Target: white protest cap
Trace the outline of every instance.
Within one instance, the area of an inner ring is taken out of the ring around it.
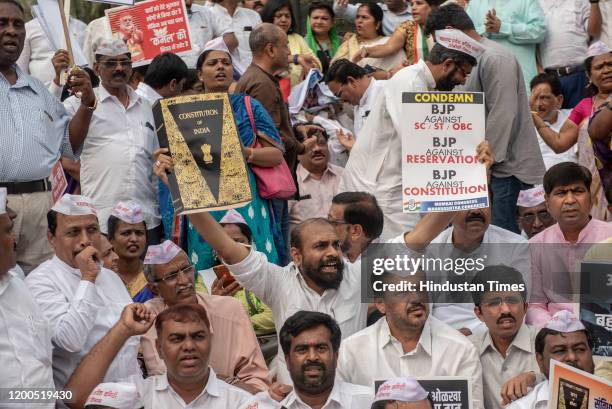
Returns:
[[[6,213],[7,195],[7,189],[5,188],[0,188],[0,215],[1,215]]]
[[[239,223],[243,224],[247,224],[245,220],[242,215],[235,210],[233,209],[229,209],[223,217],[219,222],[221,224],[235,224]]]
[[[114,57],[126,54],[131,54],[126,44],[123,40],[116,38],[105,38],[100,41],[95,48],[94,55],[100,55],[110,57]]]
[[[92,201],[89,197],[78,195],[64,194],[54,205],[51,209],[59,213],[69,216],[77,216],[92,215],[97,216],[97,211]]]
[[[142,207],[138,202],[134,201],[127,201],[125,202],[121,201],[112,209],[111,215],[114,216],[123,221],[130,224],[136,224],[140,223],[144,221]]]
[[[545,328],[553,330],[564,333],[566,333],[578,331],[585,330],[585,327],[582,323],[572,312],[565,310],[561,310],[556,313],[546,325]]]
[[[379,387],[373,402],[392,400],[403,402],[418,402],[427,399],[428,393],[418,382],[415,377],[409,376],[405,377],[393,378],[385,382]]]
[[[602,41],[596,41],[589,46],[587,53],[587,58],[593,57],[605,54],[612,52],[612,50]]]
[[[134,409],[141,406],[140,398],[135,385],[128,383],[101,383],[94,389],[86,401],[85,406],[92,405],[102,406],[117,409]]]
[[[442,30],[435,31],[435,39],[437,43],[446,48],[462,52],[471,56],[477,58],[484,52],[485,48],[479,43],[461,31],[456,29],[446,29]]]
[[[148,247],[147,252],[145,256],[144,263],[146,265],[159,265],[168,263],[178,255],[182,250],[182,249],[170,240],[165,240],[162,244],[158,245],[152,245]]]
[[[517,201],[517,205],[521,207],[533,207],[537,206],[545,201],[543,185],[538,185],[533,188],[525,190],[521,190],[518,197]]]
[[[221,36],[207,42],[204,47],[203,52],[210,51],[219,51],[224,52],[230,55],[231,58],[231,54],[226,44],[224,41],[222,36]]]

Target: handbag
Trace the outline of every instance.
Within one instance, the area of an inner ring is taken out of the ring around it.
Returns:
[[[252,170],[256,178],[257,187],[260,195],[263,199],[280,199],[287,200],[293,197],[297,190],[293,177],[284,158],[281,163],[272,167],[262,167],[250,164]],[[246,96],[244,100],[250,123],[253,131],[254,137],[251,147],[255,149],[263,147],[257,136],[257,131],[252,108],[250,96]]]

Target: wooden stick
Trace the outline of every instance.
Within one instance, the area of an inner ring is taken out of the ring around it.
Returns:
[[[58,2],[63,29],[66,47],[67,51],[69,55],[69,67],[72,67],[74,64],[74,58],[71,43],[69,31],[69,27],[68,22],[64,8],[64,0],[58,0]]]

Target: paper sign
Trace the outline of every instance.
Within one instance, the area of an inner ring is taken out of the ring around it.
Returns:
[[[581,261],[580,287],[580,319],[591,333],[594,344],[593,349],[593,355],[601,356],[612,357],[612,262],[596,261],[591,262]],[[612,252],[609,257],[612,258]]]
[[[550,389],[549,408],[562,409],[608,409],[612,407],[612,383],[603,378],[598,377],[578,369],[554,360],[550,360],[550,377],[549,375]]]
[[[130,6],[135,4],[135,0],[89,0],[87,1],[98,3],[103,3],[117,5],[126,5]]]
[[[419,383],[429,394],[433,403],[433,409],[472,409],[471,382],[467,378],[448,376],[440,376],[438,377],[416,377]],[[374,380],[374,394],[378,389],[386,380]]]
[[[160,53],[169,52],[180,54],[192,51],[192,43],[190,37],[186,8],[183,0],[147,0],[132,6],[126,6],[105,10],[113,37],[120,38],[126,43],[130,51],[132,62],[142,62],[147,63]]]
[[[477,161],[476,146],[485,139],[484,93],[455,92],[403,92],[400,113],[399,129],[402,140],[402,195],[403,211],[407,213],[444,211],[455,211],[489,207],[486,167]]]
[[[53,202],[55,203],[62,197],[66,190],[68,185],[63,168],[59,159],[53,167],[50,177],[50,181],[52,186],[52,194]]]

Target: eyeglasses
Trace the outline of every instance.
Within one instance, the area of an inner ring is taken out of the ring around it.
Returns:
[[[338,220],[328,217],[327,219],[329,223],[333,225],[334,226],[338,226],[340,225],[351,224],[343,220]]]
[[[131,66],[132,62],[131,60],[104,60],[106,61],[102,61],[99,63],[108,69],[113,68],[114,68],[118,65],[124,68]]]
[[[482,305],[488,308],[498,308],[504,303],[509,306],[513,306],[522,303],[522,298],[515,296],[509,296],[505,297],[498,297],[482,302]]]
[[[183,268],[167,274],[167,275],[162,278],[155,281],[155,282],[159,282],[163,281],[165,283],[170,285],[174,283],[175,283],[178,278],[179,274],[182,274],[188,277],[189,277],[193,276],[195,272],[195,268],[192,264],[188,266]]]
[[[552,221],[553,219],[549,212],[545,210],[542,210],[542,211],[535,213],[525,215],[520,217],[522,221],[528,224],[531,224],[535,222],[536,216],[541,222],[546,223]]]

